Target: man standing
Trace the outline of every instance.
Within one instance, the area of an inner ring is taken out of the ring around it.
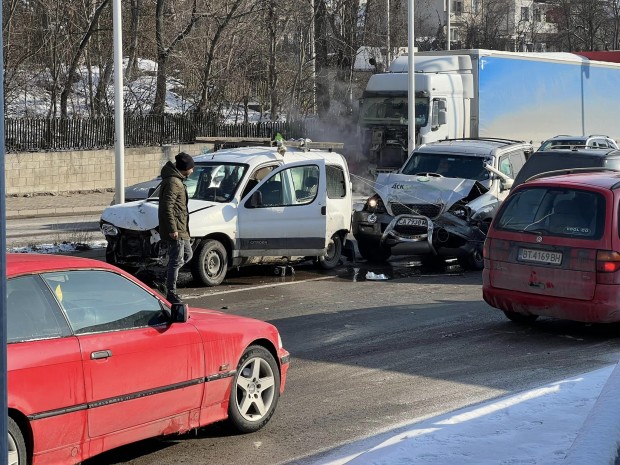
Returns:
[[[176,284],[180,268],[190,261],[193,255],[190,243],[188,203],[188,196],[185,181],[191,174],[194,168],[194,160],[189,154],[181,152],[175,156],[175,163],[168,161],[161,170],[162,181],[160,185],[158,217],[159,217],[159,232],[161,239],[167,241],[169,257],[166,276],[166,299],[173,303],[182,302],[176,292]]]

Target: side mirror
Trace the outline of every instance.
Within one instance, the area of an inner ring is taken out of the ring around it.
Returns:
[[[514,183],[514,180],[510,178],[509,179],[501,180],[501,186],[503,190],[507,190],[511,189]]]
[[[439,126],[447,124],[447,114],[446,110],[442,109],[438,111],[438,122]]]
[[[178,303],[173,303],[171,307],[171,319],[173,323],[178,322],[182,323],[187,322],[189,315],[188,308],[188,304]]]
[[[251,196],[246,203],[246,207],[251,208],[255,208],[259,207],[263,205],[262,196],[262,192],[259,191],[255,191]]]

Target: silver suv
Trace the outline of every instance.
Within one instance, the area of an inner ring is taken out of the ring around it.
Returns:
[[[478,270],[483,268],[482,246],[486,230],[500,203],[508,194],[514,179],[533,150],[530,143],[502,139],[487,138],[443,140],[423,145],[414,150],[405,163],[396,173],[379,174],[375,183],[376,194],[369,198],[361,210],[354,211],[352,228],[361,256],[371,262],[383,262],[393,255],[417,255],[430,265],[441,265],[445,258],[457,258],[464,268]]]
[[[559,149],[576,149],[580,148],[593,149],[618,149],[618,146],[614,140],[607,136],[603,135],[571,136],[573,135],[558,135],[543,142],[537,151],[543,151]]]

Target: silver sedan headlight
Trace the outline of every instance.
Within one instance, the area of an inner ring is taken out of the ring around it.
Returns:
[[[105,237],[106,236],[115,236],[119,234],[119,230],[114,226],[110,224],[106,223],[105,223],[101,225],[101,230]]]

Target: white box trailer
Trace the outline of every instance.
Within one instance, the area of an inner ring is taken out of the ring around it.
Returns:
[[[595,61],[576,54],[566,53],[526,53],[485,50],[454,50],[435,52],[423,52],[415,54],[416,146],[443,139],[489,137],[531,141],[536,148],[543,140],[558,134],[582,135],[593,134],[604,134],[620,140],[620,125],[616,116],[620,95],[620,63]],[[407,157],[408,109],[408,55],[395,58],[388,72],[371,76],[360,103],[359,125],[365,152],[378,169],[392,169],[400,167]]]

